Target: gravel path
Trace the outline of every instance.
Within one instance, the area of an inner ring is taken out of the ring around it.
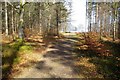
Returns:
[[[14,78],[84,78],[88,75],[82,73],[85,73],[82,71],[87,71],[83,65],[81,66],[82,68],[75,66],[75,64],[76,60],[74,59],[76,54],[76,53],[73,52],[73,48],[76,41],[77,43],[77,38],[70,37],[66,36],[68,37],[65,39],[60,39],[55,42],[50,43],[50,44],[43,53],[44,54],[39,54],[39,52],[36,54],[33,55],[38,57],[36,58],[41,58],[36,62],[31,64],[33,65],[28,68],[24,68],[24,69],[19,75],[15,75]],[[84,58],[84,63],[87,63],[88,65],[87,61],[85,62]],[[81,75],[80,72],[80,68],[81,70]],[[92,78],[94,76],[93,74]],[[83,61],[81,62],[82,63]],[[85,70],[82,70],[83,69]]]
[[[74,40],[73,42],[72,39],[61,39],[56,42],[52,42],[43,53],[44,54],[40,54],[38,53],[33,55],[36,56],[38,57],[36,58],[41,58],[36,61],[38,62],[33,63],[31,67],[27,68],[23,68],[25,69],[18,75],[15,75],[14,78],[78,78],[79,76],[78,77],[77,73],[74,68],[75,68],[73,58],[74,56],[72,48],[74,44]]]

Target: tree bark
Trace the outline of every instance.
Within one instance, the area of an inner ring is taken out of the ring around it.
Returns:
[[[0,44],[2,41],[1,42],[2,39],[2,34],[1,36],[2,32],[2,3],[0,3]],[[1,78],[1,73],[0,76]],[[1,44],[0,46],[1,48]]]
[[[6,0],[5,1],[5,29],[6,27],[5,32],[7,37],[8,35],[8,19],[7,8],[7,4]]]
[[[56,8],[56,22],[57,32],[57,36],[59,36],[59,28],[58,30],[59,26],[58,17],[58,10]]]
[[[118,18],[119,19],[118,24],[118,39],[120,39],[120,1],[119,3],[119,7]]]
[[[115,41],[116,31],[116,18],[115,14],[116,16],[116,12],[113,8],[114,12],[113,10],[114,14],[114,16],[113,14],[114,18],[113,29],[113,41]]]
[[[14,33],[14,28],[13,17],[14,13],[13,15],[13,6],[12,8],[12,12],[11,10],[12,16],[11,24],[12,28],[12,33],[14,36],[15,31]]]
[[[25,4],[24,1],[25,0],[22,0],[20,4],[20,14],[19,12],[20,17],[19,28],[19,37],[20,39],[24,39],[24,36],[23,25],[24,20],[23,19],[24,10],[23,5]]]
[[[120,10],[119,12],[119,17],[118,28],[118,39],[120,39]]]

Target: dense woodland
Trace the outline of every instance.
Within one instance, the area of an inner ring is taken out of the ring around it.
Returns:
[[[2,77],[5,78],[36,78],[35,75],[38,78],[111,78],[120,79],[120,48],[120,2],[113,2],[115,1],[107,2],[86,2],[86,14],[87,32],[67,32],[68,27],[67,22],[69,22],[69,17],[71,13],[71,9],[67,9],[66,5],[71,6],[72,2],[67,2],[66,0],[62,2],[26,2],[22,0],[19,2],[10,2],[5,0],[5,2],[0,2],[0,28],[1,42],[2,46],[0,48],[2,52]],[[31,68],[33,70],[26,70]],[[36,70],[36,68],[39,69],[40,70]]]
[[[15,37],[24,38],[33,34],[42,34],[44,37],[48,35],[49,34],[59,35],[58,29],[59,30],[61,28],[61,24],[62,22],[66,22],[68,13],[67,14],[67,9],[66,9],[64,4],[62,2],[52,3],[53,2],[45,3],[43,2],[39,3],[37,2],[33,3],[27,2],[25,3],[21,1],[20,3],[15,2],[13,3],[8,2],[4,3],[1,3],[2,11],[3,11],[2,14],[2,34],[7,36],[12,35],[13,40]]]
[[[89,2],[88,1],[86,10],[87,12],[86,14],[88,18],[88,27],[89,25],[88,30],[90,32],[95,32],[99,34],[101,39],[102,36],[103,37],[109,37],[113,39],[113,41],[117,39],[120,39],[120,16],[119,18],[120,14],[120,7],[119,9],[120,5],[120,2],[116,2],[110,1],[112,2]]]

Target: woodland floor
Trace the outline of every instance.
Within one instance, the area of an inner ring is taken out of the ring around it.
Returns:
[[[19,62],[13,66],[13,68],[11,71],[11,76],[15,78],[104,78],[106,74],[107,75],[108,75],[107,77],[111,76],[109,75],[113,75],[117,74],[117,78],[119,76],[118,73],[120,72],[114,72],[116,69],[116,71],[119,69],[115,65],[119,63],[112,64],[114,63],[110,62],[113,59],[108,59],[104,57],[100,57],[95,51],[96,47],[94,48],[93,49],[94,45],[89,45],[91,44],[86,43],[86,40],[83,34],[79,35],[79,36],[74,33],[66,33],[65,35],[64,33],[64,38],[59,38],[61,39],[55,38],[48,38],[43,41],[39,38],[41,37],[34,37],[34,41],[32,37],[32,40],[31,38],[26,40],[26,41],[21,48],[20,48],[18,53],[20,57],[20,62]],[[110,68],[109,70],[110,65],[114,67],[112,68]],[[112,61],[116,62],[119,60],[114,60]],[[92,48],[90,47],[92,46]],[[101,46],[100,48],[102,48]],[[97,52],[99,52],[98,50]],[[114,74],[111,74],[112,73]]]

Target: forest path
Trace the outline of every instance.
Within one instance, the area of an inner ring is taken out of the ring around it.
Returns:
[[[79,41],[79,37],[78,39],[75,34],[67,33],[69,34],[65,34],[66,38],[63,39],[59,39],[55,41],[50,43],[47,47],[45,51],[43,51],[43,54],[39,53],[40,52],[36,53],[34,53],[32,54],[38,58],[40,58],[36,61],[38,62],[32,63],[33,64],[29,67],[24,68],[22,72],[18,75],[15,75],[14,78],[80,78],[95,77],[96,74],[98,77],[98,73],[97,75],[94,69],[95,65],[94,65],[88,61],[90,59],[83,57],[81,57],[80,64],[79,66],[77,65],[78,61],[76,53],[74,51],[74,47],[77,43]]]

